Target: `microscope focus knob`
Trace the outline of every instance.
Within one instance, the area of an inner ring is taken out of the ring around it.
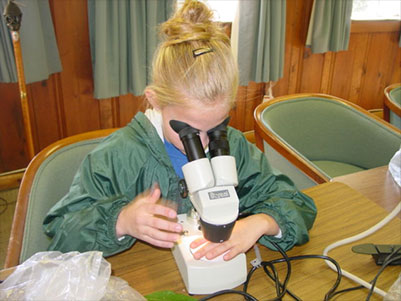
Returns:
[[[188,195],[188,190],[185,179],[181,179],[178,183],[179,192],[181,197],[184,198],[186,198]]]

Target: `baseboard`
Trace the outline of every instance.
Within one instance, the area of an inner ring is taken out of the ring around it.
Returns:
[[[17,188],[19,187],[23,176],[25,171],[25,167],[24,169],[21,169],[0,174],[0,190],[5,190]]]

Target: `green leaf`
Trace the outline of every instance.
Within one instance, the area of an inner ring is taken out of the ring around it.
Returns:
[[[172,291],[159,291],[146,295],[145,298],[149,301],[191,301],[196,300],[196,299],[184,294],[178,294]]]

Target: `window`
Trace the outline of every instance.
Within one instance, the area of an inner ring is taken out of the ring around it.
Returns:
[[[351,19],[354,20],[400,20],[401,4],[401,0],[353,0],[353,9]]]

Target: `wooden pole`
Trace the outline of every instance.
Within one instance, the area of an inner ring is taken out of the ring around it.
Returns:
[[[4,11],[4,15],[6,19],[7,26],[10,28],[11,32],[14,49],[15,59],[18,79],[20,95],[21,106],[22,110],[25,133],[27,144],[29,159],[33,158],[35,154],[30,117],[28,101],[26,90],[26,87],[21,48],[19,30],[21,25],[21,21],[22,13],[18,6],[11,0],[9,1]]]

